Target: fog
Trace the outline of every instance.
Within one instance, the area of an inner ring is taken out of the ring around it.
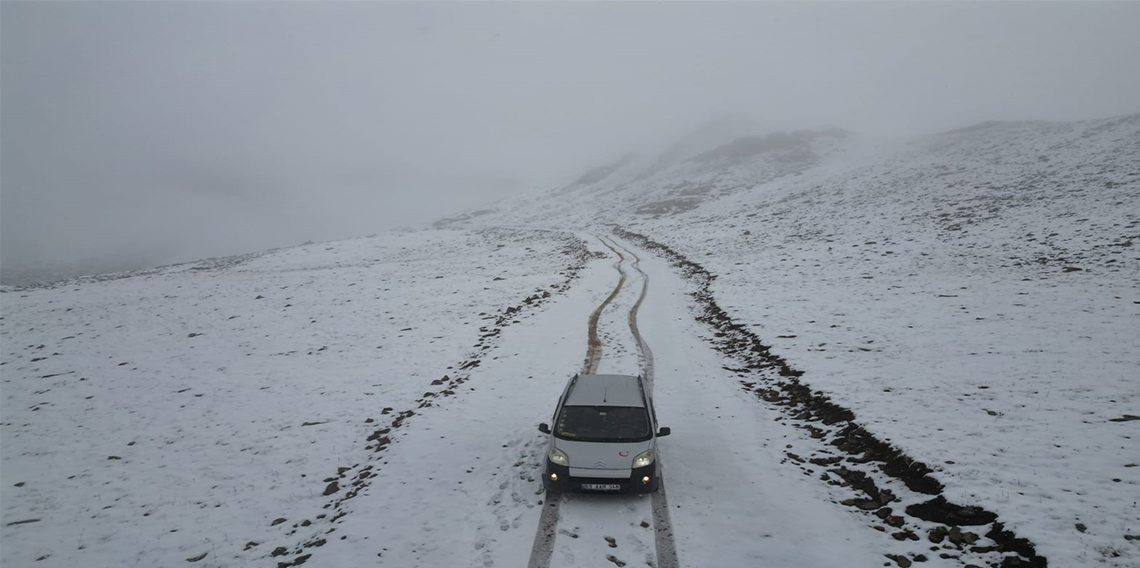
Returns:
[[[415,226],[519,192],[568,183],[584,171],[631,150],[651,152],[711,118],[745,116],[764,130],[835,126],[875,135],[912,135],[955,128],[986,120],[1077,120],[1140,112],[1140,3],[639,3],[77,2],[30,3],[5,1],[0,8],[0,273],[8,283],[30,271],[95,271],[137,267],[357,235],[400,226]]]

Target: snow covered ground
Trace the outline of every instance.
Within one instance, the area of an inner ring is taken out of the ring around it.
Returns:
[[[764,151],[745,161],[684,162],[640,176],[619,170],[609,178],[498,204],[466,224],[491,226],[510,216],[538,225],[618,224],[674,248],[718,276],[711,290],[727,313],[753,330],[811,386],[855,413],[857,423],[931,467],[953,502],[987,507],[1020,537],[1028,538],[1056,565],[1134,566],[1140,559],[1140,420],[1140,334],[1136,333],[1140,309],[1140,114],[1078,123],[989,123],[903,143],[869,144],[855,138],[814,140],[814,157],[790,150]],[[673,208],[646,208],[667,201]]]
[[[588,257],[578,236],[531,231],[431,232],[330,243],[281,251],[212,270],[183,265],[139,276],[4,294],[4,564],[238,566],[297,562],[326,566],[519,566],[527,562],[544,496],[538,480],[545,448],[536,423],[546,420],[567,377],[581,366],[586,347],[586,318],[617,284],[617,258],[597,240],[582,234],[594,254]],[[831,498],[827,487],[780,463],[784,447],[806,440],[804,432],[772,422],[777,414],[738,388],[690,315],[687,285],[665,262],[645,251],[637,251],[651,280],[642,309],[644,337],[654,350],[659,414],[676,432],[662,442],[680,565],[741,564],[792,565],[878,564],[896,543]],[[650,498],[571,496],[563,502],[551,565],[657,565]],[[639,372],[637,347],[626,321],[642,285],[626,264],[630,279],[599,319],[602,372]]]
[[[986,506],[1058,566],[1131,566],[1140,560],[1140,423],[1126,417],[1140,415],[1140,257],[1132,242],[1140,240],[1140,119],[1132,118],[1073,125],[994,125],[988,137],[976,131],[946,134],[884,163],[849,163],[774,182],[711,204],[687,217],[655,220],[631,226],[682,251],[719,276],[712,289],[723,307],[773,345],[809,383],[856,413],[858,423],[934,468],[954,503]]]
[[[240,566],[267,562],[271,544],[293,548],[283,529],[319,514],[328,477],[377,453],[365,447],[374,422],[388,418],[383,409],[418,409],[424,391],[440,390],[431,383],[456,370],[498,339],[479,330],[494,328],[503,311],[523,305],[507,317],[523,319],[541,302],[524,300],[564,285],[583,261],[584,248],[573,235],[535,231],[434,232],[401,233],[280,250],[234,266],[182,265],[135,277],[4,293],[2,330],[2,563],[7,566],[175,566],[206,553],[201,566]],[[444,447],[433,447],[438,460],[448,461]],[[287,518],[288,524],[270,526],[276,518]]]
[[[985,508],[1056,566],[1135,566],[1140,559],[1140,333],[1140,254],[1140,116],[1072,124],[989,124],[889,148],[867,148],[834,132],[753,140],[639,177],[628,162],[563,190],[502,203],[427,230],[313,245],[0,294],[0,564],[18,566],[275,566],[525,566],[546,497],[538,480],[545,448],[536,423],[546,421],[566,380],[584,364],[588,316],[618,284],[618,257],[595,236],[611,234],[611,222],[667,245],[716,275],[709,289],[726,314],[755,334],[809,386],[854,413],[856,423],[929,467],[951,502]],[[617,242],[639,256],[650,285],[638,317],[642,336],[652,350],[658,416],[674,433],[660,442],[674,541],[680,566],[845,566],[998,564],[1003,554],[928,541],[929,524],[850,506],[855,490],[835,477],[833,459],[871,470],[825,443],[829,438],[757,396],[752,375],[716,348],[722,333],[695,318],[694,285],[661,255],[627,238]],[[650,498],[572,496],[562,502],[551,566],[658,566]],[[627,318],[642,283],[626,261],[627,283],[599,318],[603,372],[634,373],[641,366]],[[895,513],[928,497],[893,487]],[[765,149],[757,160],[738,159],[740,148]],[[578,235],[544,229],[570,226],[586,228]]]

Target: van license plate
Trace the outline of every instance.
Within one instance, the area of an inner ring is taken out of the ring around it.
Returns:
[[[582,489],[585,490],[608,491],[615,491],[620,490],[621,487],[620,484],[582,484]]]

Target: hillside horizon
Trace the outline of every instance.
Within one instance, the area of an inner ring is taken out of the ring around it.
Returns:
[[[511,203],[550,191],[568,192],[592,186],[596,187],[612,183],[615,176],[626,175],[636,179],[650,176],[677,162],[714,161],[718,152],[729,154],[735,152],[738,159],[779,150],[782,143],[785,151],[811,152],[810,139],[860,139],[860,134],[833,127],[816,130],[755,132],[755,123],[728,121],[722,118],[693,129],[662,153],[648,158],[631,151],[613,162],[601,165],[582,173],[569,185],[556,185],[554,189],[535,188],[496,202],[491,202],[459,214],[440,218],[423,226],[442,228],[487,214],[495,209],[496,203]],[[41,266],[4,266],[0,274],[0,285],[17,288],[21,287],[54,284],[81,276],[93,276],[195,262],[235,255],[240,256],[284,247],[297,246],[300,242],[279,242],[272,248],[225,252],[200,256],[181,254],[172,259],[166,253],[156,252],[153,259],[126,259],[111,255],[70,264]],[[1136,120],[1140,113],[1094,120],[1062,122],[990,120],[935,134],[899,139],[887,144],[870,143],[895,148],[944,137],[1012,128],[1019,126],[1045,129],[1049,125],[1069,125]],[[655,204],[644,204],[643,213],[691,207],[697,200],[691,194],[703,192],[704,188],[692,187],[680,192],[679,198]],[[773,179],[783,175],[801,170],[805,164],[789,164],[764,174]],[[723,159],[711,165],[718,167],[725,165]],[[744,183],[760,181],[757,177]],[[345,238],[360,238],[363,234]]]

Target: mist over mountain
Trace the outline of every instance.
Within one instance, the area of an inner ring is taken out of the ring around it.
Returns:
[[[615,224],[720,223],[734,215],[708,213],[729,202],[739,207],[766,208],[778,197],[782,203],[797,199],[806,205],[796,214],[808,217],[823,208],[842,207],[846,200],[837,197],[874,186],[874,199],[901,199],[895,192],[925,187],[924,210],[912,213],[917,217],[957,218],[958,212],[938,212],[939,203],[960,199],[1000,203],[987,217],[1016,214],[1008,206],[1033,203],[1037,207],[1061,207],[1078,195],[1083,208],[1112,199],[1117,213],[1131,210],[1124,206],[1134,201],[1134,159],[1140,134],[1136,133],[1137,114],[1101,120],[1066,123],[1039,121],[989,121],[923,137],[870,137],[838,128],[764,132],[758,123],[742,116],[724,116],[699,125],[655,153],[631,151],[550,188],[519,190],[517,195],[432,222],[434,228],[500,225],[588,227]],[[178,253],[173,243],[137,238],[113,252],[85,257],[66,263],[6,267],[2,276],[6,285],[43,284],[75,276],[136,269],[200,259],[191,249]],[[221,256],[292,245],[287,228],[276,229],[267,220],[260,230],[249,224],[250,235],[220,235],[214,250]],[[1104,172],[1094,190],[1079,184],[1077,172]],[[366,224],[339,234],[324,233],[325,239],[365,234]],[[495,178],[486,182],[511,186],[519,179]],[[823,195],[821,186],[837,187],[835,194]],[[983,171],[970,166],[985,156]],[[1003,191],[988,198],[982,189]],[[194,222],[208,225],[212,219],[204,218]]]
[[[1066,204],[1080,201],[1073,207],[1115,209],[1114,218],[1137,213],[1135,188],[1140,174],[1140,114],[1064,124],[1039,121],[1004,122],[991,121],[928,136],[906,139],[873,139],[837,128],[744,135],[718,121],[677,143],[655,158],[627,156],[587,172],[570,185],[505,200],[461,215],[436,221],[436,227],[462,227],[478,218],[477,224],[592,226],[610,223],[666,227],[672,224],[709,225],[709,231],[779,204],[801,204],[789,213],[806,221],[823,210],[833,211],[838,222],[855,194],[864,208],[870,200],[907,203],[916,208],[905,217],[941,220],[965,217],[968,225],[998,218],[1018,223],[1025,209],[1071,211]],[[984,215],[977,212],[943,211],[947,203],[993,203]],[[930,224],[930,231],[943,230],[938,224]]]
[[[647,212],[688,209],[703,192],[717,193],[761,178],[718,179],[710,172],[727,158],[749,163],[757,150],[771,159],[764,175],[785,175],[847,143],[828,136],[798,139],[795,133],[841,128],[860,138],[921,136],[992,120],[1084,121],[1139,111],[1140,76],[1134,72],[1140,4],[1133,2],[1010,3],[728,2],[598,3],[205,2],[2,2],[0,6],[0,152],[0,279],[5,282],[154,265],[362,235],[401,226],[420,226],[501,199],[580,182],[583,196],[600,181],[636,193],[646,180],[687,179],[697,184],[641,204]],[[687,161],[744,138],[702,161]]]

